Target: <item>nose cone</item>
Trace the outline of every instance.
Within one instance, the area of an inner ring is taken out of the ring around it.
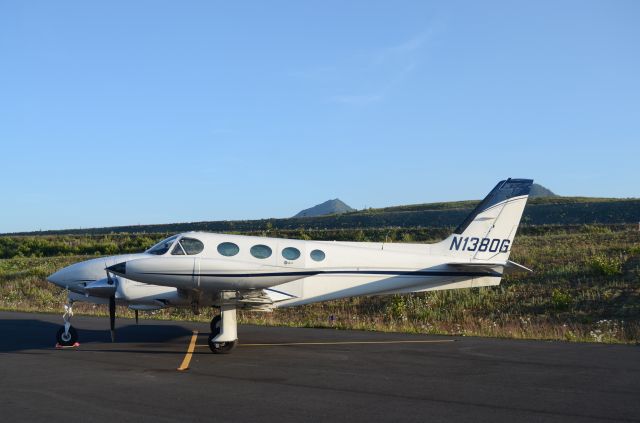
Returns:
[[[98,258],[76,263],[68,266],[54,273],[47,278],[48,281],[62,287],[73,287],[104,278],[106,276],[104,271],[106,263],[104,258]]]
[[[107,268],[108,271],[113,273],[117,275],[126,275],[126,262],[121,262]]]
[[[48,276],[47,279],[49,282],[57,285],[64,286],[67,279],[66,274],[67,273],[66,269],[62,269]]]

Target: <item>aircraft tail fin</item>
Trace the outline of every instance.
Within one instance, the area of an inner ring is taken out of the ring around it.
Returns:
[[[438,244],[437,249],[444,255],[449,255],[461,260],[471,262],[484,261],[494,263],[507,263],[512,244],[526,204],[533,181],[529,179],[510,179],[498,183],[493,189],[476,207],[448,238]]]

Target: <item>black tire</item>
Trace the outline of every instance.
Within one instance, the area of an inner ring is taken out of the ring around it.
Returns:
[[[211,350],[215,354],[229,354],[235,347],[238,341],[226,342],[220,342],[214,343],[213,338],[218,334],[210,334],[208,338],[208,344]]]
[[[75,345],[78,340],[78,334],[76,330],[71,326],[69,330],[65,337],[65,330],[62,326],[58,331],[56,337],[57,343],[62,346],[66,346],[66,347]]]
[[[215,334],[216,335],[220,333],[221,321],[222,320],[220,315],[217,315],[211,320],[210,325],[211,334]]]

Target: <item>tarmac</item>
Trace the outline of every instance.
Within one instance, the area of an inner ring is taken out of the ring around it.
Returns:
[[[110,343],[107,318],[75,316],[72,323],[79,332],[79,348],[55,349],[55,334],[62,322],[61,315],[0,312],[0,421],[84,421],[101,422],[126,421],[147,422],[182,421],[267,422],[334,421],[365,422],[399,421],[416,422],[547,422],[640,421],[640,346],[633,346],[435,336],[337,330],[250,326],[239,326],[240,345],[229,355],[212,355],[207,345],[208,323],[141,320],[139,326],[129,319],[117,319],[116,343]]]

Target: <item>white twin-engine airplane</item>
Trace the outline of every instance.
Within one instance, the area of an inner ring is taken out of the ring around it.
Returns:
[[[194,232],[175,235],[162,241],[143,253],[100,258],[74,264],[49,276],[49,281],[68,290],[69,296],[64,317],[65,325],[58,331],[57,340],[61,346],[75,345],[79,337],[70,323],[73,301],[82,301],[109,304],[112,341],[114,334],[115,304],[125,305],[136,311],[156,309],[168,307],[192,307],[195,313],[202,306],[218,307],[221,313],[212,319],[209,346],[214,353],[229,353],[238,341],[236,309],[271,311],[277,307],[286,307],[356,296],[395,294],[498,285],[504,272],[530,269],[508,260],[511,247],[533,181],[526,179],[508,179],[499,183],[447,239],[433,244],[312,241]]]

